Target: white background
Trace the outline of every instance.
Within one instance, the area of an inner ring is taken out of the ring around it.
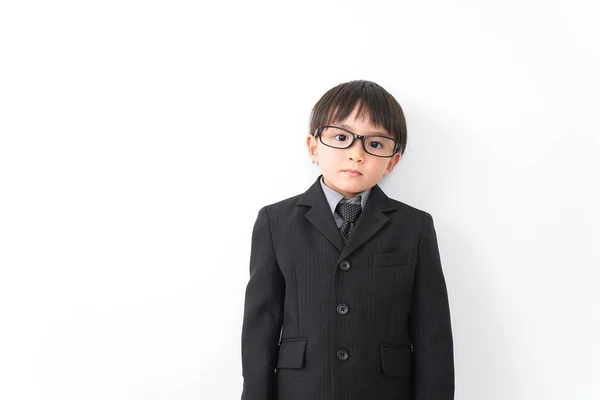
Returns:
[[[600,7],[598,1],[370,1],[264,2],[122,1],[5,1],[0,6],[0,399],[32,399],[237,399],[241,393],[240,333],[252,229],[259,207],[304,192],[321,171],[310,160],[305,146],[310,108],[328,88],[352,79],[371,79],[390,91],[402,105],[408,122],[408,146],[400,165],[380,183],[387,195],[433,214],[449,293],[455,342],[456,400],[600,399],[600,273],[599,203]]]

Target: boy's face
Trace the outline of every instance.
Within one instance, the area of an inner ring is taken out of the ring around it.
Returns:
[[[362,146],[362,141],[357,139],[350,148],[340,149],[329,147],[320,142],[319,138],[310,135],[306,138],[310,157],[313,161],[317,162],[323,175],[325,185],[350,198],[354,197],[359,193],[374,186],[385,176],[389,174],[400,160],[400,154],[396,153],[393,157],[389,158],[378,157],[365,152]],[[392,137],[384,128],[372,125],[367,114],[356,119],[358,104],[352,113],[344,121],[336,121],[328,124],[344,128],[359,135],[379,135],[383,134]],[[358,176],[345,170],[358,170]]]

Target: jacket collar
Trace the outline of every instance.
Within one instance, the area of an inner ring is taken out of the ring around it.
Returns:
[[[365,243],[389,221],[389,217],[383,213],[398,209],[398,203],[390,199],[377,184],[371,188],[369,198],[361,214],[357,220],[348,242],[344,245],[343,239],[334,219],[320,184],[321,174],[306,192],[302,193],[296,205],[309,207],[305,214],[305,218],[309,221],[341,252],[338,262],[346,258]]]

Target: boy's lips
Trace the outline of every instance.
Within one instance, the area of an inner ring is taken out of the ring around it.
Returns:
[[[361,171],[350,169],[346,169],[342,171],[350,176],[356,176],[363,175],[359,172]]]

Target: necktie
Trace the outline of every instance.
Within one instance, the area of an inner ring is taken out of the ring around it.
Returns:
[[[340,202],[336,207],[335,211],[339,213],[342,217],[344,221],[339,229],[346,244],[350,236],[351,231],[354,226],[355,222],[361,214],[362,210],[361,204],[359,203],[356,204],[347,202],[344,203]]]

